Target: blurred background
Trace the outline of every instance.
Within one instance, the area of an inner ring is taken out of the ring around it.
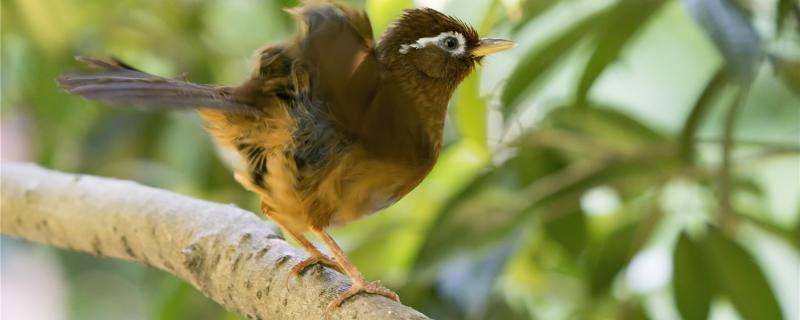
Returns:
[[[416,190],[388,210],[334,231],[334,235],[369,279],[378,279],[401,295],[403,302],[437,319],[800,319],[800,4],[794,0],[496,0],[466,2],[452,0],[363,0],[350,2],[369,11],[377,36],[406,7],[430,6],[470,22],[481,34],[518,40],[518,48],[486,59],[479,71],[465,81],[452,100],[442,156],[433,172]],[[140,69],[165,76],[187,75],[194,82],[236,84],[246,78],[252,52],[266,43],[282,40],[294,30],[294,23],[282,9],[298,4],[290,0],[168,0],[164,1],[2,0],[2,107],[0,124],[3,160],[32,161],[53,169],[134,180],[199,198],[233,204],[257,212],[257,198],[238,185],[218,157],[196,114],[147,112],[104,106],[61,93],[54,80],[60,73],[80,68],[73,55],[115,56]],[[2,241],[2,319],[237,319],[179,279],[144,266],[49,248],[4,237]]]

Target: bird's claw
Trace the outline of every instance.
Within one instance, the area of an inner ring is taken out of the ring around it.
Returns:
[[[344,274],[344,270],[342,268],[334,259],[327,256],[323,254],[311,256],[301,261],[292,267],[291,273],[295,275],[299,275],[303,273],[307,268],[316,264],[329,267],[339,272]]]
[[[368,282],[364,281],[365,282],[356,282],[346,291],[339,294],[328,306],[326,310],[328,314],[334,309],[350,298],[355,296],[360,293],[367,293],[381,295],[400,303],[399,296],[394,292],[382,286],[379,281]]]

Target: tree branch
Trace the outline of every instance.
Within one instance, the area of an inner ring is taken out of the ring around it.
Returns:
[[[131,260],[169,272],[183,279],[223,306],[250,319],[298,319],[323,318],[324,309],[336,294],[350,286],[345,276],[329,269],[316,266],[297,277],[289,273],[290,267],[304,255],[283,240],[277,228],[256,215],[233,206],[206,202],[126,181],[82,175],[60,173],[44,169],[32,164],[2,163],[0,174],[2,186],[0,231],[5,235],[102,256]],[[330,319],[429,319],[421,313],[381,296],[361,295],[346,302],[330,315]]]

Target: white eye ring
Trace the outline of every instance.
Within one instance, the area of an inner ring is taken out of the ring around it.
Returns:
[[[421,38],[414,42],[415,43],[401,45],[399,52],[402,54],[407,54],[412,49],[422,49],[431,44],[435,44],[444,50],[449,52],[454,56],[463,55],[466,51],[466,39],[461,33],[454,31],[447,31],[449,32],[444,32],[434,37],[427,37]],[[452,42],[454,38],[456,42]]]

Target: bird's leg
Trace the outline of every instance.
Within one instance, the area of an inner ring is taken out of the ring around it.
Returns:
[[[329,310],[338,306],[346,300],[362,292],[382,295],[399,302],[399,298],[397,294],[390,290],[380,285],[380,281],[368,282],[360,272],[349,260],[343,251],[329,234],[323,230],[312,227],[310,229],[319,239],[323,241],[330,250],[338,262],[352,281],[351,287],[346,291],[342,293],[333,301],[328,305],[327,309]]]
[[[292,267],[291,272],[296,275],[303,273],[305,269],[315,264],[318,264],[329,267],[341,273],[345,273],[345,271],[337,261],[320,252],[302,233],[295,232],[292,230],[286,229],[301,245],[309,255],[309,256]]]
[[[286,223],[282,223],[280,219],[266,211],[271,220],[280,226],[296,240],[305,250],[310,255],[308,257],[293,266],[291,270],[292,274],[299,275],[307,268],[315,264],[318,264],[329,267],[341,273],[345,273],[345,270],[336,261],[319,251],[305,236],[302,232],[298,232],[291,228]]]

